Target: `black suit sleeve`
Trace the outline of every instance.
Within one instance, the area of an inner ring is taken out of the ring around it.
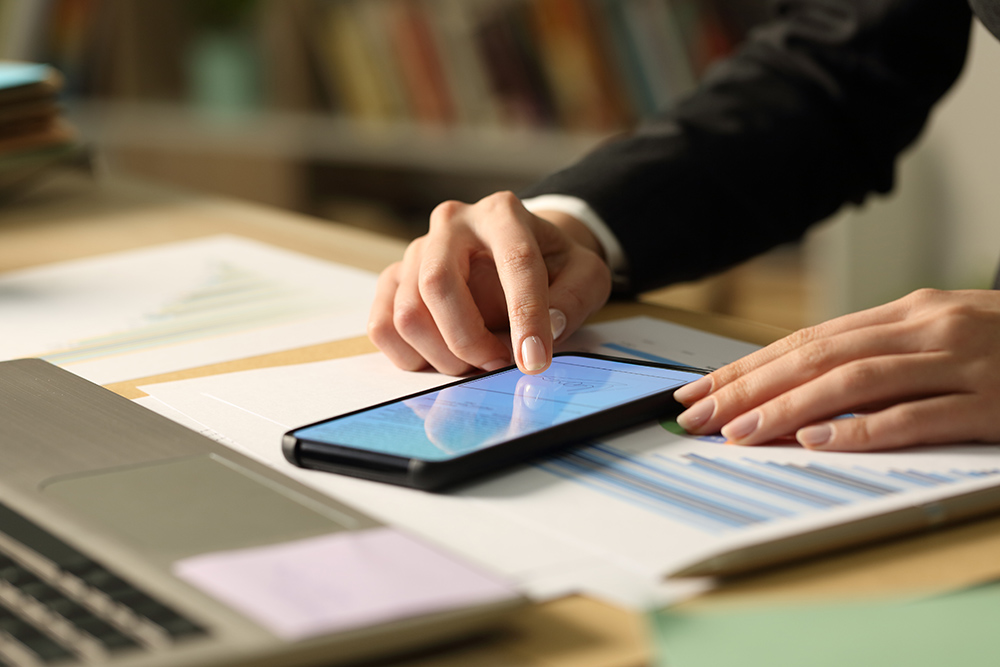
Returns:
[[[521,193],[524,197],[550,193],[569,194],[586,200],[619,237],[629,263],[629,290],[641,291],[672,282],[693,279],[725,268],[780,243],[799,238],[808,226],[829,216],[847,202],[861,203],[868,194],[892,189],[896,156],[917,137],[933,105],[956,80],[965,60],[972,14],[965,0],[783,0],[773,4],[772,19],[754,31],[736,54],[715,68],[690,98],[626,136],[607,143],[579,162]]]

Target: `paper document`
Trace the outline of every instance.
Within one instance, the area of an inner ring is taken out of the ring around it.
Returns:
[[[222,436],[247,454],[391,524],[404,526],[518,582],[526,592],[539,596],[581,591],[631,606],[656,606],[685,591],[661,582],[667,574],[715,553],[933,500],[966,490],[1000,484],[1000,447],[988,446],[856,455],[805,451],[797,446],[740,448],[683,434],[674,422],[654,423],[532,463],[449,494],[433,494],[325,473],[298,469],[283,460],[279,439],[285,430],[439,384],[450,379],[431,373],[403,373],[378,354],[296,366],[260,370],[143,387],[151,396]],[[753,346],[646,318],[636,318],[586,327],[568,345],[588,351],[663,357],[693,365],[717,366],[751,351]]]
[[[100,384],[126,380],[309,345],[364,334],[377,276],[236,236],[214,236],[0,274],[0,318],[5,330],[0,342],[0,359],[38,356]]]

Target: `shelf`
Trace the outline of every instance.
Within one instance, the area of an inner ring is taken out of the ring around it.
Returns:
[[[436,127],[404,123],[367,123],[320,114],[262,111],[225,112],[201,110],[178,104],[126,102],[70,103],[67,114],[87,142],[99,150],[137,149],[179,153],[208,153],[263,157],[434,172],[493,175],[509,174],[532,179],[539,178],[580,158],[608,136],[599,134],[574,134],[553,130],[513,129],[493,127]]]

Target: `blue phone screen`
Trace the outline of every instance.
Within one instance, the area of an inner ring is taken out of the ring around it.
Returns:
[[[697,372],[657,368],[617,361],[575,356],[557,356],[548,370],[538,375],[524,375],[516,368],[478,378],[453,386],[299,429],[292,434],[297,438],[429,461],[445,461],[602,410],[676,387],[701,377]]]

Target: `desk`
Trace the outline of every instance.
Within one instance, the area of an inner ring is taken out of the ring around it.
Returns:
[[[377,271],[401,256],[404,243],[348,227],[264,207],[212,197],[177,193],[139,184],[97,184],[67,174],[56,178],[0,209],[0,271],[155,244],[222,233],[237,234],[337,262]],[[938,589],[965,585],[1000,576],[1000,518],[993,518],[856,550],[734,580],[706,597],[707,601],[752,601],[778,598],[872,594],[881,592]],[[522,665],[544,667],[624,667],[649,663],[643,618],[584,597],[572,597],[532,607],[497,635],[392,664],[402,667]],[[136,385],[244,369],[341,357],[373,351],[373,345],[361,337],[111,385],[111,389],[130,398],[141,395]],[[607,306],[596,316],[597,320],[644,314],[764,345],[784,333],[771,327],[641,303],[618,303]]]

